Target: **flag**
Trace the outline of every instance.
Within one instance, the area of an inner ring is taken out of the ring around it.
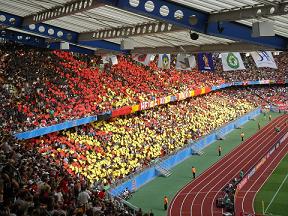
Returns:
[[[132,57],[132,59],[147,66],[147,64],[148,66],[152,58],[152,54],[133,54]]]
[[[228,53],[221,53],[222,62],[223,68],[224,71],[241,70],[246,69],[244,65],[243,61],[239,52],[232,52]]]
[[[195,57],[194,55],[178,54],[177,56],[176,69],[181,70],[191,70],[191,69],[196,67],[196,62]]]
[[[118,60],[116,55],[112,55],[111,57],[110,55],[110,59],[113,66],[114,65],[118,64]]]
[[[212,55],[211,53],[198,53],[198,67],[199,71],[214,71],[214,67]]]
[[[114,65],[118,64],[118,60],[116,55],[112,55],[110,56],[102,56],[102,58],[103,64],[107,64],[112,63],[110,64]]]
[[[110,60],[109,56],[102,56],[102,60],[103,64],[107,64],[111,61]]]
[[[170,61],[171,57],[170,54],[159,54],[158,65],[159,68],[166,69],[170,69]]]
[[[266,67],[271,68],[277,69],[277,67],[276,62],[275,62],[271,52],[269,51],[258,51],[256,52],[252,52],[251,54],[258,68]]]

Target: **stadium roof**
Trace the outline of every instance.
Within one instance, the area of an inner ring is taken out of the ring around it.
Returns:
[[[0,0],[0,26],[3,31],[8,30],[35,35],[46,38],[47,43],[65,41],[78,46],[95,50],[99,53],[121,51],[120,41],[124,40],[133,45],[134,49],[132,52],[187,52],[236,50],[241,51],[246,51],[258,49],[285,50],[287,46],[288,30],[288,4],[283,1],[253,0],[153,0],[46,0]],[[258,21],[273,21],[276,37],[252,37],[252,23]],[[195,40],[190,39],[190,33],[199,33],[199,38]],[[2,31],[2,36],[6,35]]]

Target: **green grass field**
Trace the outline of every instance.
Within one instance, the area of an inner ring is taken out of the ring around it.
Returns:
[[[214,142],[209,146],[204,149],[204,155],[191,157],[186,160],[172,169],[172,175],[167,178],[163,177],[158,177],[141,188],[134,193],[132,198],[128,200],[133,205],[141,208],[145,212],[153,211],[154,215],[161,216],[166,215],[166,211],[163,210],[163,199],[165,194],[168,198],[170,202],[176,193],[185,185],[192,180],[191,171],[191,166],[195,166],[197,169],[197,174],[200,174],[220,159],[217,149],[218,145],[222,145],[222,157],[227,154],[231,151],[241,143],[240,136],[241,131],[244,131],[245,135],[245,139],[255,134],[258,130],[257,122],[258,124],[258,120],[262,126],[266,125],[268,122],[268,116],[264,117],[262,113],[255,121],[250,121],[243,125],[243,129],[236,129],[227,135],[226,135],[224,140]],[[271,113],[273,118],[274,118],[280,115],[277,113]]]
[[[257,194],[255,200],[254,207],[256,213],[263,214],[262,201],[264,201],[264,209],[265,215],[269,215],[286,216],[288,215],[288,154],[282,159],[280,164],[272,174],[261,189]]]

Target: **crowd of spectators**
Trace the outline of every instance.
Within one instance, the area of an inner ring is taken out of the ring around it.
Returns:
[[[218,127],[244,114],[257,106],[254,99],[255,98],[247,99],[245,93],[237,90],[229,90],[226,92],[219,92],[166,105],[157,107],[152,110],[148,110],[131,115],[105,121],[100,121],[87,125],[56,133],[50,134],[42,138],[31,141],[41,154],[45,155],[49,155],[56,161],[68,170],[71,175],[75,175],[79,174],[84,176],[92,182],[101,180],[105,184],[110,184],[146,166],[156,159],[174,152],[178,150],[187,144],[189,140],[195,140],[207,134]]]
[[[281,105],[286,104],[288,107],[288,86],[271,86],[267,87],[256,87],[250,88],[251,92],[259,96],[265,101],[269,104],[274,105]]]
[[[131,215],[125,207],[118,201],[108,196],[104,185],[98,182],[90,183],[81,176],[72,176],[61,166],[49,155],[40,155],[30,142],[18,141],[14,139],[9,135],[1,134],[0,157],[1,161],[0,166],[1,173],[0,178],[0,215],[3,216],[79,216],[129,216]]]

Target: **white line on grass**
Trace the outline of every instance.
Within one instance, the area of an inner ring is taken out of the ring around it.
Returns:
[[[282,187],[288,177],[288,174],[287,174],[281,184],[276,192],[268,205],[265,210],[264,213],[266,213],[270,206],[273,202],[278,193]]]

